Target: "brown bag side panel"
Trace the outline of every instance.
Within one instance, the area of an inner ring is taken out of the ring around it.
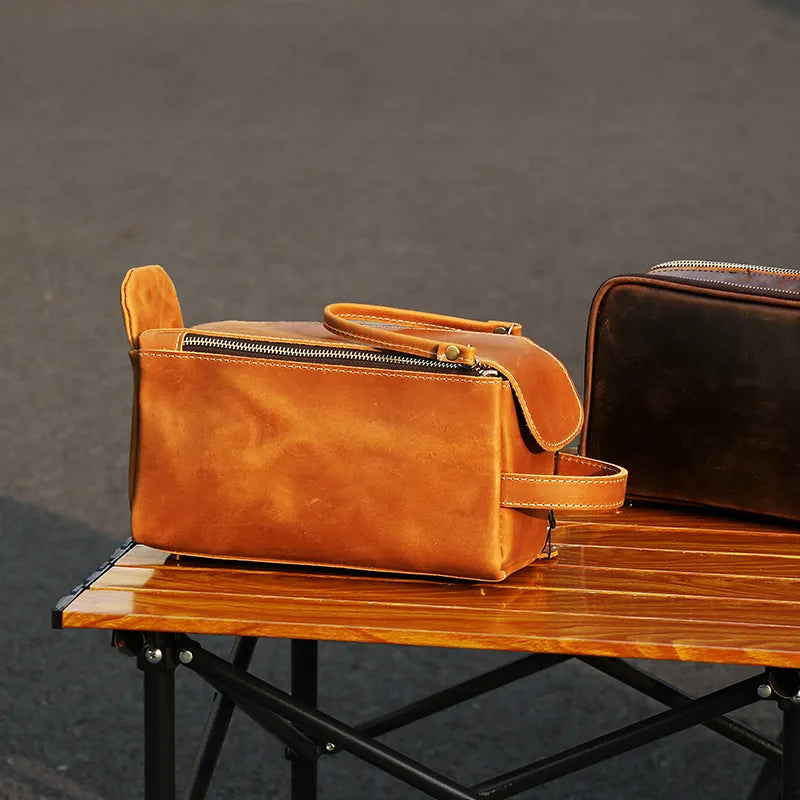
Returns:
[[[586,419],[582,448],[588,455],[624,465],[629,469],[628,496],[711,506],[800,519],[800,494],[795,486],[800,469],[800,427],[795,423],[800,401],[800,317],[796,306],[756,298],[638,280],[621,280],[600,292],[592,314],[587,352]]]
[[[452,377],[182,353],[140,351],[140,370],[137,468],[131,519],[136,541],[179,553],[456,576],[493,580],[503,578],[498,527],[500,454],[499,413],[500,379]]]

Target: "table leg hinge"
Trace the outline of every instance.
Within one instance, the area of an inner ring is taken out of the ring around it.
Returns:
[[[783,710],[800,706],[800,670],[785,668],[770,668],[765,673],[764,682],[759,685],[757,691],[759,697],[764,700],[770,699],[775,701]]]
[[[114,630],[112,634],[111,644],[117,651],[123,655],[136,658],[138,668],[144,671],[163,670],[174,670],[180,662],[184,664],[191,662],[191,652],[187,661],[185,651],[179,648],[176,634],[166,633],[152,633],[137,631]]]

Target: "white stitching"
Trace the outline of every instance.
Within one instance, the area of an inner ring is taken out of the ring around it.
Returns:
[[[749,287],[745,285],[728,281],[700,278],[690,278],[691,280],[704,283],[735,287],[741,289],[760,289],[768,292],[772,292],[790,295],[800,295],[800,292],[786,289],[780,289],[767,286],[755,286]],[[759,273],[763,275],[768,273]]]
[[[260,335],[255,333],[225,330],[209,327],[219,323],[207,323],[202,326],[196,326],[188,330],[193,332],[198,331],[203,334],[209,334],[230,336],[238,338],[248,338],[267,341],[287,341],[301,343],[320,344],[329,344],[323,340],[311,340],[298,337],[284,337],[269,335]],[[439,327],[444,330],[460,333],[466,333],[479,336],[498,336],[490,332],[470,331],[454,328],[446,328],[442,326],[409,325],[405,326],[398,325],[397,328],[408,327],[414,327],[421,330],[427,327]],[[340,346],[352,348],[357,348],[357,346],[344,341]],[[295,324],[293,322],[271,322],[268,324],[277,325]],[[321,324],[324,328],[326,324],[313,321],[309,321],[297,324]],[[247,321],[232,320],[229,322],[245,322]],[[347,334],[350,339],[355,334]],[[387,345],[382,347],[387,350]],[[342,314],[338,316],[345,318]]]
[[[592,465],[610,474],[616,474],[620,468],[614,465],[594,459],[563,453],[559,455],[559,460],[568,461],[573,464],[579,465],[588,464]]]
[[[378,371],[366,369],[355,370],[347,368],[325,367],[318,367],[265,359],[256,361],[240,358],[222,358],[198,353],[186,354],[140,351],[139,355],[143,357],[154,357],[184,359],[189,359],[266,367],[297,369],[311,371],[329,372],[339,374],[367,375],[418,380],[464,382],[476,385],[496,385],[498,379],[484,376],[467,377],[447,376],[429,376],[415,375],[387,370]]]
[[[391,341],[388,343],[384,340],[375,339],[358,333],[351,333],[338,327],[330,322],[326,322],[325,327],[349,338],[354,338],[371,342],[379,345],[383,348],[406,350],[409,350],[429,357],[432,355],[431,351],[416,347],[403,343],[397,344]]]
[[[773,269],[757,267],[741,267],[737,268],[737,264],[728,266],[664,266],[651,269],[649,272],[654,273],[677,271],[685,271],[689,272],[696,271],[745,273],[755,273],[761,275],[790,278],[789,279],[800,280],[800,274],[796,273]]]
[[[504,565],[505,567],[505,558],[506,560],[505,551],[505,538],[504,519],[505,515],[498,513],[497,516],[498,544],[500,552],[500,556],[501,572]],[[501,492],[500,490],[498,493],[498,500],[499,500]]]
[[[565,452],[560,454],[561,459],[569,460],[582,463],[589,463],[607,467],[609,466],[608,462],[605,462],[585,456],[581,456]]]
[[[383,317],[375,315],[371,315],[351,313],[340,313],[335,316],[345,320],[371,320],[392,323],[398,327],[432,328],[453,331],[464,331],[464,328],[457,328],[435,323],[425,323],[418,321],[402,320],[397,318]]]
[[[488,360],[484,363],[490,364],[502,372],[515,388],[515,393],[522,407],[527,422],[538,441],[546,447],[559,448],[571,440],[581,428],[582,422],[582,413],[579,413],[578,425],[564,438],[557,442],[550,442],[544,438],[534,422],[520,386],[516,379],[510,371],[495,361]],[[527,337],[518,337],[552,359],[559,367],[566,378],[575,399],[580,407],[580,399],[565,366],[551,353],[540,346]]]
[[[276,321],[272,320],[267,324],[295,325],[316,324],[320,324],[318,320],[292,320]],[[228,320],[228,322],[233,322],[249,324],[253,324],[253,320]],[[216,324],[214,323],[206,323],[209,324]]]
[[[418,321],[401,320],[401,319],[382,316],[351,313],[340,313],[335,315],[342,319],[349,320],[371,320],[392,323],[399,327],[430,328],[457,332],[474,333],[492,335],[496,335],[489,331],[477,331],[464,327],[453,327],[437,323]]]
[[[512,481],[537,484],[542,483],[554,483],[587,485],[588,484],[603,486],[607,486],[619,483],[625,483],[628,477],[624,476],[616,478],[598,476],[569,476],[549,478],[537,476],[512,476],[507,474],[502,476],[502,481]]]
[[[556,509],[560,508],[571,509],[583,508],[612,509],[618,508],[621,504],[617,503],[587,504],[571,503],[533,503],[517,502],[505,500],[501,502],[501,506],[514,508],[519,507],[531,507],[547,509]]]
[[[581,402],[570,376],[564,364],[554,355],[528,337],[522,336],[520,338],[551,358],[558,366],[565,377],[579,408],[581,408]],[[558,443],[550,443],[549,446],[560,447],[570,441],[576,435],[582,426],[582,411],[580,411],[578,423],[571,433]],[[527,406],[523,398],[523,404],[527,415],[531,415]],[[520,388],[520,396],[523,394]]]
[[[617,466],[595,459],[584,456],[577,456],[566,453],[561,453],[559,457],[562,460],[578,465],[588,464],[609,472],[614,472],[619,469]]]
[[[486,336],[498,336],[492,331],[478,331],[466,328],[452,327],[440,324],[415,321],[401,321],[395,318],[340,313],[335,315],[341,319],[352,320],[365,319],[392,323],[397,327],[409,327],[417,329],[423,329],[428,328],[444,330],[454,332]],[[519,326],[519,323],[506,323],[512,326]]]

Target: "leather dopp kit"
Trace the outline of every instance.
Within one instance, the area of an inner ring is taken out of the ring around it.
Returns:
[[[800,271],[717,262],[685,261],[662,264],[645,273],[619,276],[604,283],[593,301],[588,328],[585,395],[586,415],[581,452],[623,464],[630,470],[628,493],[631,498],[749,512],[800,520],[800,427],[797,423],[800,393]]]
[[[582,429],[582,404],[562,363],[523,335],[519,324],[499,321],[481,322],[399,309],[339,303],[326,307],[322,322],[219,322],[185,327],[173,284],[161,266],[130,269],[121,288],[123,315],[131,349],[135,385],[130,473],[133,540],[178,554],[498,581],[544,554],[555,511],[614,509],[624,502],[626,471],[603,461],[560,452]]]

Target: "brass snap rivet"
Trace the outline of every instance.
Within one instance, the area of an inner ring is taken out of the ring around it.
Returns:
[[[449,360],[453,361],[459,358],[461,354],[460,348],[454,345],[449,345],[445,350],[445,357]]]
[[[509,332],[508,331],[505,327],[501,326],[497,326],[493,331],[494,334],[506,334]]]

